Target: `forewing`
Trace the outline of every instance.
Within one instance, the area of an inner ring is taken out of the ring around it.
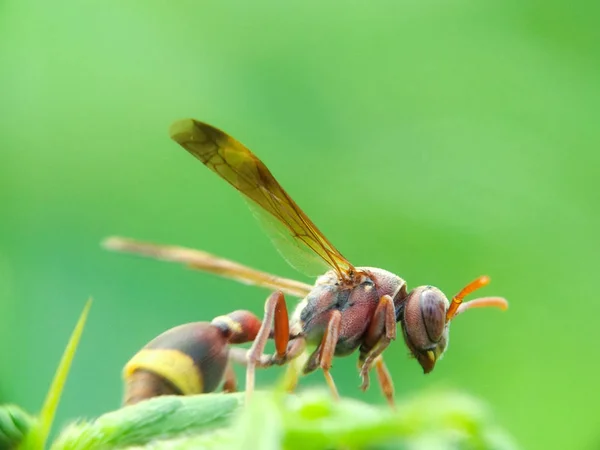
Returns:
[[[240,143],[222,131],[210,125],[191,119],[186,119],[174,123],[170,131],[171,137],[193,155],[284,226],[298,245],[307,247],[316,254],[331,268],[336,271],[341,280],[347,279],[354,268],[333,246],[317,228],[279,184],[264,164],[253,153]]]

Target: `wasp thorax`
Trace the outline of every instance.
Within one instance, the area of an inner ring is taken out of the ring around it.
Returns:
[[[449,303],[446,297],[439,289],[429,286],[421,286],[410,292],[405,302],[402,320],[402,325],[405,341],[413,356],[417,358],[425,373],[432,371],[436,362],[444,352],[448,341],[448,329],[445,318]]]

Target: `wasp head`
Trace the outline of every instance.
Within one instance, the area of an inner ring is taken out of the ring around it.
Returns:
[[[486,276],[482,276],[469,284],[453,297],[452,302],[437,288],[430,286],[423,286],[413,289],[398,306],[397,311],[397,320],[401,323],[405,341],[411,353],[419,362],[425,374],[431,372],[447,348],[449,339],[449,326],[452,319],[467,309],[474,307],[486,307],[491,306],[505,309],[509,306],[505,299],[497,297],[486,297],[473,300],[462,304],[463,298],[470,293],[488,284],[490,279]]]
[[[425,373],[431,372],[437,361],[443,354],[448,344],[448,334],[449,329],[445,319],[449,306],[449,302],[445,295],[437,288],[430,286],[421,286],[411,291],[404,302],[401,319],[403,333],[406,344],[412,354],[419,362]]]

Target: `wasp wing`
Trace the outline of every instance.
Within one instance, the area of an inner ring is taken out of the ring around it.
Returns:
[[[297,281],[280,277],[248,267],[230,260],[224,259],[203,251],[177,246],[160,245],[122,237],[113,236],[103,240],[103,246],[110,250],[139,255],[161,260],[180,263],[194,269],[211,273],[247,284],[255,285],[274,290],[279,290],[296,297],[303,298],[313,289],[310,285]]]
[[[336,272],[340,280],[350,280],[355,269],[327,239],[285,191],[273,176],[263,162],[242,144],[222,131],[208,124],[192,119],[186,119],[175,122],[171,127],[170,134],[172,138],[189,152],[271,216],[284,227],[299,247],[307,247],[312,253],[317,255],[332,269]]]

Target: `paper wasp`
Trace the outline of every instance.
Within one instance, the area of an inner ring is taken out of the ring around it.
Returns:
[[[328,270],[316,280],[314,286],[268,274],[200,251],[179,247],[163,246],[114,237],[105,240],[105,246],[112,249],[185,264],[190,267],[275,290],[266,301],[263,320],[243,361],[246,365],[246,391],[250,394],[254,388],[255,368],[288,363],[304,352],[308,346],[316,346],[301,369],[305,375],[321,367],[333,396],[339,396],[330,370],[334,356],[346,356],[359,349],[359,370],[364,391],[369,385],[369,371],[374,367],[386,399],[393,404],[393,384],[381,354],[396,337],[396,324],[400,323],[405,344],[427,374],[447,349],[450,321],[469,308],[490,306],[506,309],[508,305],[505,299],[498,297],[485,297],[462,303],[464,297],[487,284],[490,278],[483,276],[470,283],[449,301],[439,289],[431,286],[421,286],[408,291],[405,281],[397,275],[379,268],[353,266],[326,238],[279,184],[261,160],[239,142],[215,127],[192,119],[184,119],[173,124],[170,131],[171,138],[244,195],[263,217],[282,228],[297,248],[304,249],[306,258],[317,257]],[[292,315],[288,316],[284,293],[302,298]],[[263,354],[269,337],[274,339],[276,351],[273,355]],[[243,328],[246,322],[240,321],[235,324]]]

